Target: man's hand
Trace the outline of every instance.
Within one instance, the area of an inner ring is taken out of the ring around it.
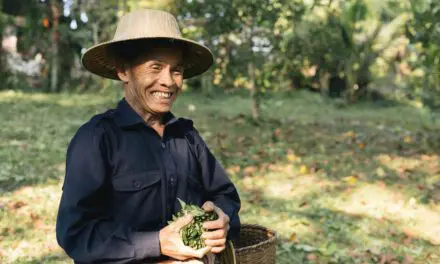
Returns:
[[[210,230],[203,233],[202,237],[205,241],[206,246],[211,247],[211,253],[220,253],[225,249],[226,245],[226,240],[229,229],[230,228],[229,223],[230,219],[220,208],[214,205],[211,201],[206,201],[202,207],[206,212],[214,211],[218,214],[218,219],[214,221],[208,221],[203,224],[204,228]]]
[[[201,258],[207,253],[211,250],[211,247],[207,246],[198,250],[192,248],[185,245],[184,244],[181,238],[180,231],[183,227],[189,224],[193,219],[191,215],[187,215],[180,218],[174,222],[160,230],[159,235],[161,254],[165,255],[177,260],[185,260],[193,258]]]

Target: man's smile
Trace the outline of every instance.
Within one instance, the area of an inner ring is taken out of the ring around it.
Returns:
[[[170,99],[173,95],[175,93],[169,92],[163,92],[156,91],[152,92],[152,95],[157,98],[160,99]]]

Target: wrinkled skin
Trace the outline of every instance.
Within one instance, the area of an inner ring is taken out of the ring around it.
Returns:
[[[127,101],[140,116],[162,136],[164,126],[160,121],[164,114],[170,111],[174,102],[181,91],[183,83],[182,51],[178,49],[169,47],[157,47],[151,49],[147,54],[143,54],[133,62],[121,62],[117,68],[119,78],[123,81],[124,87],[124,94]],[[170,94],[171,96],[167,98],[157,96],[157,92]]]

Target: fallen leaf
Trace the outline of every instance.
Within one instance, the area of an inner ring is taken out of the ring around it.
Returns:
[[[307,201],[302,202],[299,206],[300,208],[308,206],[308,205]]]
[[[343,180],[343,181],[347,183],[347,184],[354,185],[357,183],[358,179],[354,176],[346,176],[348,177],[344,177]]]
[[[412,143],[413,141],[412,137],[410,136],[405,136],[404,138],[404,142],[407,143]]]
[[[412,242],[412,237],[408,236],[404,239],[403,243],[405,246],[409,246]]]
[[[254,166],[249,166],[245,168],[244,169],[243,171],[245,175],[250,175],[254,174],[257,170],[258,169]]]
[[[354,131],[351,130],[346,132],[343,134],[343,136],[349,138],[347,137],[351,138],[354,138],[356,135]]]
[[[289,153],[287,156],[287,160],[291,162],[294,162],[299,160],[300,158],[297,156],[293,154]]]
[[[30,213],[30,215],[31,219],[35,221],[35,220],[39,220],[41,218],[38,214],[32,213]]]
[[[297,239],[297,234],[293,232],[289,237],[289,239],[291,242],[295,242]]]
[[[307,174],[309,171],[308,167],[305,165],[301,165],[299,171],[301,174]]]
[[[27,205],[25,202],[21,201],[16,201],[18,202],[15,202],[11,204],[8,205],[10,206],[8,206],[11,210],[15,210],[23,207]]]
[[[227,168],[227,172],[230,174],[235,174],[239,172],[240,172],[241,169],[240,166],[231,166]]]

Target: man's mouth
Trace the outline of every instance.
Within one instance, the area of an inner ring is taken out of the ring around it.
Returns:
[[[153,96],[159,99],[170,99],[172,97],[173,93],[169,92],[160,92],[156,91],[152,93]]]

